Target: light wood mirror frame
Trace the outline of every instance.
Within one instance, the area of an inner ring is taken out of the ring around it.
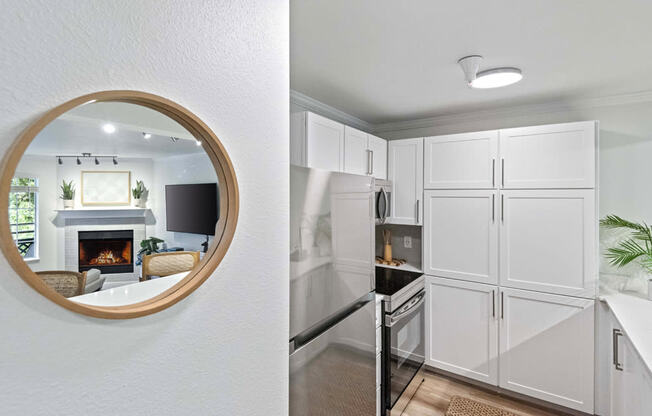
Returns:
[[[233,238],[237,222],[239,207],[239,195],[237,181],[232,163],[224,147],[218,138],[207,125],[187,109],[165,98],[144,92],[127,90],[115,90],[92,93],[73,99],[49,111],[25,130],[20,135],[10,147],[2,161],[0,169],[0,247],[12,267],[22,279],[47,298],[69,310],[93,317],[109,319],[126,319],[148,315],[164,309],[182,300],[203,283],[215,270],[225,255]],[[49,123],[73,108],[93,102],[121,102],[140,105],[157,111],[169,117],[181,125],[203,143],[203,147],[212,162],[216,172],[220,197],[220,215],[216,228],[214,240],[201,262],[185,278],[169,289],[145,301],[123,306],[95,306],[73,302],[49,288],[24,261],[12,239],[10,231],[8,207],[10,186],[16,168],[24,153],[31,142]]]

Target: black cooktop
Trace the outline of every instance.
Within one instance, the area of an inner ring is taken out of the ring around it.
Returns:
[[[401,270],[385,268],[376,266],[376,276],[375,280],[377,293],[383,295],[391,296],[393,295],[423,275],[423,273],[405,271]]]

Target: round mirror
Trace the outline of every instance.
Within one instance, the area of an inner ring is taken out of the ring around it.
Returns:
[[[205,124],[190,112],[169,100],[151,94],[129,91],[106,91],[78,98],[53,109],[24,132],[11,149],[4,162],[0,192],[3,197],[2,248],[13,267],[25,281],[48,298],[69,309],[92,316],[107,318],[128,318],[145,315],[162,309],[185,297],[208,277],[223,258],[235,230],[238,205],[237,184],[231,163],[220,141]]]

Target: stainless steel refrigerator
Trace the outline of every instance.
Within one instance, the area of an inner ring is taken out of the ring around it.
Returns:
[[[375,314],[374,289],[375,285],[374,236],[375,219],[373,178],[362,176],[291,166],[290,187],[290,349],[290,416],[344,415],[371,416],[376,415],[376,377]]]

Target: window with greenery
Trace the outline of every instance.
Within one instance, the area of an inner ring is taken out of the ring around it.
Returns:
[[[37,218],[38,194],[38,179],[33,177],[19,176],[12,179],[9,197],[9,216],[10,228],[13,239],[16,244],[21,255],[25,258],[37,258],[37,239],[38,235]]]

